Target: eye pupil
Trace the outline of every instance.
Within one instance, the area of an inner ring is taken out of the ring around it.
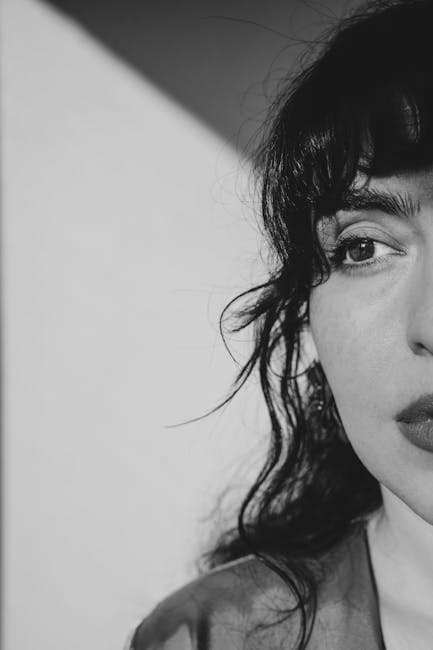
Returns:
[[[373,240],[366,239],[362,239],[349,245],[346,251],[350,252],[350,256],[354,262],[361,262],[369,258],[374,255],[374,250],[375,246]]]

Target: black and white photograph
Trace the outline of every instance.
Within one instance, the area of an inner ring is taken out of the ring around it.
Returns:
[[[20,0],[3,0],[0,7],[1,161],[1,387],[2,650],[433,650],[433,0]]]

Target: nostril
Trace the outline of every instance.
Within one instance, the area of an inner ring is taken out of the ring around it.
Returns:
[[[432,347],[430,348],[426,345],[424,344],[419,342],[415,344],[416,348],[415,353],[419,355],[425,356],[432,355],[433,353],[433,339],[432,341]]]

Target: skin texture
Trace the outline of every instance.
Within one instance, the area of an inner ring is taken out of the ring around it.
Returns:
[[[363,463],[380,482],[385,506],[369,527],[369,539],[378,589],[384,635],[388,648],[431,649],[433,634],[433,452],[417,448],[402,435],[395,420],[397,412],[424,393],[433,393],[433,169],[420,172],[384,178],[357,179],[355,186],[410,196],[412,204],[420,210],[409,219],[387,214],[377,209],[338,212],[335,220],[323,221],[318,230],[325,250],[331,248],[339,238],[348,234],[375,240],[376,244],[363,259],[380,260],[382,264],[361,267],[359,246],[351,245],[344,257],[346,264],[358,264],[353,273],[344,272],[345,266],[334,270],[328,280],[312,290],[310,298],[310,327],[317,353],[332,390],[348,439]]]
[[[325,283],[312,290],[310,298],[310,326],[318,355],[334,395],[338,409],[348,437],[357,454],[373,475],[426,521],[433,525],[433,454],[412,445],[401,433],[394,418],[398,411],[423,393],[433,392],[433,170],[413,175],[370,180],[368,188],[410,194],[414,203],[420,203],[419,215],[409,220],[375,211],[341,212],[336,214],[344,229],[339,236],[349,233],[376,239],[379,244],[371,257],[384,261],[382,266],[358,267],[353,275],[336,269]],[[322,236],[326,247],[334,242],[336,228],[324,224]]]

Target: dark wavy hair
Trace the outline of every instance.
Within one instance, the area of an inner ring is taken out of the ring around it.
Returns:
[[[279,575],[293,591],[296,606],[281,615],[288,616],[299,609],[301,621],[296,650],[305,650],[312,631],[317,609],[317,594],[321,578],[320,559],[362,525],[366,518],[383,504],[379,483],[360,461],[346,436],[333,395],[320,361],[309,361],[303,333],[309,330],[309,300],[311,289],[326,281],[337,263],[325,255],[317,233],[318,219],[334,215],[345,203],[359,171],[368,178],[421,170],[433,163],[433,42],[430,34],[433,23],[433,2],[429,0],[401,0],[369,3],[326,35],[326,43],[316,58],[294,77],[288,76],[270,111],[263,139],[255,157],[255,170],[260,180],[263,228],[271,247],[269,279],[230,302],[222,314],[221,323],[229,313],[235,318],[234,333],[250,326],[255,330],[252,353],[238,374],[230,392],[219,408],[232,399],[254,373],[258,373],[270,420],[271,436],[266,462],[240,507],[236,527],[224,533],[205,557],[208,569],[251,553]]]
[[[360,461],[347,438],[332,393],[319,360],[305,364],[306,353],[302,333],[309,328],[309,297],[312,288],[327,280],[333,269],[317,237],[318,217],[334,215],[343,204],[359,170],[369,178],[422,169],[433,163],[433,48],[432,44],[433,4],[430,0],[403,0],[370,3],[335,27],[318,57],[294,78],[288,78],[271,109],[265,136],[255,158],[255,169],[261,180],[261,205],[264,229],[272,250],[268,281],[240,295],[226,307],[221,320],[237,306],[235,332],[252,325],[254,329],[254,344],[250,358],[240,370],[226,404],[257,370],[270,418],[271,438],[266,462],[243,502],[236,527],[223,534],[206,557],[208,568],[252,553],[277,573],[293,590],[297,604],[288,614],[300,609],[301,623],[298,650],[306,648],[316,616],[318,583],[317,560],[353,532],[383,502],[378,482]]]

